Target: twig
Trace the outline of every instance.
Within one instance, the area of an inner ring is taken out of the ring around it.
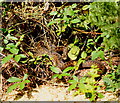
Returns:
[[[73,28],[73,29],[78,31],[79,32],[86,34],[101,34],[103,33],[91,32],[85,32],[84,30],[76,29],[78,28]]]

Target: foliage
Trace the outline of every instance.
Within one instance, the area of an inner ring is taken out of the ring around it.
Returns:
[[[80,18],[79,20],[77,17],[78,14],[76,14],[80,11],[78,10],[73,10],[76,8],[77,4],[73,4],[73,5],[66,7],[65,8],[60,10],[61,11],[54,11],[49,14],[52,15],[57,16],[57,18],[56,18],[50,22],[49,22],[48,26],[55,24],[57,24],[58,28],[56,31],[58,36],[63,32],[65,32],[67,27],[72,27],[72,25],[80,22]]]
[[[14,83],[14,84],[8,87],[7,92],[8,93],[12,91],[18,87],[20,88],[20,90],[24,89],[26,83],[30,83],[30,81],[25,79],[29,78],[28,77],[28,75],[26,74],[23,75],[25,76],[21,79],[20,79],[16,77],[11,77],[6,81],[13,83]]]
[[[97,32],[99,30],[101,30],[103,34],[100,36],[105,38],[103,38],[103,43],[105,46],[105,50],[117,48],[119,48],[120,46],[118,42],[120,37],[119,32],[118,24],[118,20],[119,4],[116,2],[92,2],[94,3],[90,3],[90,5],[88,5],[86,9],[90,8],[89,9],[89,15],[88,15],[86,20],[85,21],[93,27],[97,26],[97,30],[96,28]]]
[[[3,46],[0,47],[0,51],[7,55],[2,60],[2,64],[6,63],[11,60],[13,60],[23,65],[24,69],[34,75],[41,80],[41,74],[49,71],[48,67],[51,66],[50,68],[54,74],[53,78],[61,79],[67,76],[73,78],[73,80],[69,80],[70,86],[68,90],[77,89],[75,94],[84,93],[86,97],[90,98],[91,101],[95,101],[98,97],[103,98],[102,94],[97,91],[100,89],[99,82],[95,80],[98,75],[97,73],[98,69],[93,66],[87,76],[79,78],[74,75],[70,76],[73,75],[68,71],[77,71],[82,63],[91,55],[91,59],[94,60],[98,58],[98,57],[105,61],[104,51],[108,50],[109,51],[120,48],[120,29],[118,24],[119,4],[118,2],[98,2],[82,3],[78,4],[74,3],[66,6],[65,4],[60,7],[53,8],[53,4],[48,6],[49,9],[45,10],[45,4],[26,3],[23,2],[19,4],[15,3],[2,3],[2,7],[6,8],[3,11],[3,16],[2,14],[4,25],[2,26],[7,28],[0,28],[3,33],[2,38],[0,38],[3,42]],[[72,60],[76,60],[77,64],[73,67],[66,67],[63,71],[56,67],[52,66],[49,56],[45,55],[41,57],[35,57],[34,52],[31,51],[31,48],[36,50],[37,47],[36,44],[34,48],[30,47],[33,42],[34,45],[34,41],[38,42],[44,39],[45,43],[49,41],[53,42],[56,37],[56,45],[61,45],[63,40],[67,39],[67,42],[64,44],[68,44],[68,57]],[[119,86],[119,70],[115,68],[115,70],[106,75],[103,79],[106,87],[106,91],[111,91],[113,92],[117,90]],[[25,73],[23,80],[15,77],[12,77],[7,80],[10,82],[14,82],[16,83],[9,87],[7,92],[11,92],[14,89],[18,87],[22,90],[25,86],[25,83],[31,82],[28,80],[26,80],[27,76]],[[23,45],[26,49],[22,48]],[[16,75],[18,72],[16,69]],[[27,40],[29,38],[33,39]],[[50,77],[48,72],[48,77]],[[23,41],[24,38],[26,41]],[[49,37],[52,36],[52,40],[51,37]]]
[[[22,40],[23,42],[24,35],[21,35],[20,39],[19,39],[16,37],[11,35],[10,33],[13,31],[14,31],[14,29],[10,30],[0,29],[4,32],[8,32],[8,33],[3,40],[3,41],[5,45],[4,49],[9,51],[11,54],[9,54],[5,57],[3,58],[2,63],[3,64],[7,62],[12,58],[15,58],[13,59],[17,62],[19,62],[21,58],[25,58],[27,57],[23,54],[19,54],[20,49],[18,47],[21,43]],[[2,48],[2,50],[1,53],[3,50]]]
[[[120,87],[120,77],[119,79],[120,75],[120,64],[113,72],[113,70],[105,76],[104,75],[103,80],[106,86],[106,89],[104,90],[114,92],[118,90]]]
[[[69,67],[65,68],[62,72],[59,68],[55,67],[51,66],[53,67],[50,67],[51,70],[55,73],[57,73],[53,75],[52,78],[57,78],[62,79],[62,77],[66,76],[70,76],[69,72],[68,74],[67,72],[74,69],[74,67]]]
[[[98,82],[97,82],[95,78],[100,76],[97,74],[99,73],[97,73],[99,69],[97,68],[95,67],[97,66],[91,66],[90,72],[87,73],[86,76],[84,76],[80,78],[79,78],[75,76],[73,76],[73,80],[69,80],[68,82],[72,85],[70,85],[68,90],[72,90],[73,89],[78,88],[76,92],[75,91],[75,95],[81,93],[85,94],[86,98],[88,98],[92,101],[95,101],[97,97],[99,98],[103,98],[103,95],[97,91],[100,89],[100,86],[96,84],[100,83]]]

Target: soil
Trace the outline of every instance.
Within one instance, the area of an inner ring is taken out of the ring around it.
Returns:
[[[27,97],[27,93],[26,93],[22,96],[23,97],[17,100],[16,101],[89,101],[89,99],[86,99],[84,95],[82,94],[76,96],[72,95],[74,94],[74,91],[72,91],[68,92],[68,87],[53,86],[49,84],[45,85],[41,85],[40,87],[34,89],[34,91],[32,93],[32,97],[30,99]],[[103,93],[104,97],[105,98],[99,99],[97,100],[99,101],[118,101],[118,98],[114,95],[111,93],[106,92],[104,91],[100,91]],[[2,94],[2,99],[0,100],[5,101],[15,101],[14,99],[15,99],[17,92],[18,91],[13,91],[10,93],[6,94]]]

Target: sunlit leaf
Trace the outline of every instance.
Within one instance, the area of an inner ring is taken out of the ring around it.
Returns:
[[[30,80],[24,80],[25,83],[30,83]]]
[[[0,47],[0,52],[1,52],[5,49],[3,47]]]
[[[71,19],[71,23],[77,23],[81,21],[78,19],[73,19],[72,21]]]
[[[6,39],[4,39],[4,44],[7,44],[9,41]]]
[[[55,73],[60,73],[60,69],[56,67],[52,66],[49,68]]]
[[[20,82],[22,83],[19,83],[20,90],[21,90],[25,87],[25,83],[24,82]]]
[[[51,77],[53,78],[57,78],[59,75],[60,74],[55,74]]]
[[[51,15],[55,15],[59,12],[56,11],[53,11],[49,14]]]
[[[23,79],[20,79],[16,77],[11,77],[6,81],[11,82],[19,82]]]
[[[14,55],[9,55],[5,57],[2,59],[2,64],[7,63],[13,56]]]
[[[16,55],[14,58],[16,62],[20,62],[18,61],[22,58],[21,57],[20,55]]]
[[[62,71],[64,72],[62,73],[65,73],[69,71],[74,69],[74,67],[68,67]]]
[[[84,50],[81,54],[82,59],[83,58],[86,58],[87,56],[87,54]]]
[[[8,86],[7,93],[12,92],[12,90],[16,89],[19,84],[20,83],[16,83],[14,84],[9,87]]]
[[[76,88],[77,84],[75,83],[73,83],[73,84],[69,86],[68,91],[70,91]]]
[[[82,7],[82,10],[86,10],[91,6],[88,5],[86,5]]]
[[[10,52],[14,54],[18,54],[19,50],[20,49],[13,48],[9,50]]]
[[[78,53],[79,55],[80,48],[76,46],[73,46],[69,52],[68,53],[68,57],[73,60],[77,59]]]

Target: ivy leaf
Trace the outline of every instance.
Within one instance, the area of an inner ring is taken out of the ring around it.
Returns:
[[[19,84],[20,83],[16,83],[12,85],[13,86],[8,87],[7,92],[8,93],[15,89],[16,89]]]
[[[49,68],[55,73],[60,73],[61,70],[59,68],[52,66]]]
[[[7,63],[13,56],[14,55],[9,55],[5,57],[2,59],[2,64]]]
[[[11,77],[6,81],[11,82],[19,82],[23,80],[16,77]]]

